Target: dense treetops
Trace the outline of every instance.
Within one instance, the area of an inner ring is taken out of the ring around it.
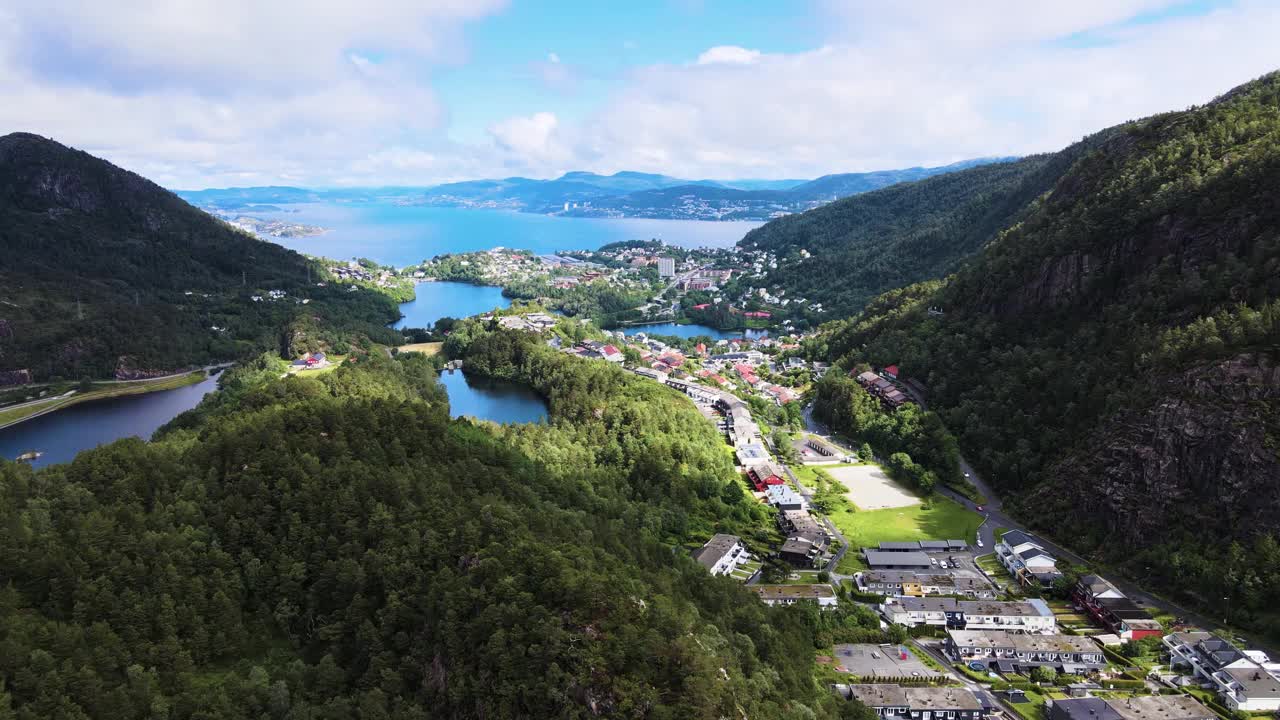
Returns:
[[[769,273],[768,283],[781,285],[789,294],[822,303],[828,311],[847,315],[858,311],[872,297],[893,288],[941,277],[955,270],[998,232],[1023,217],[1032,201],[1049,190],[1074,161],[1109,135],[1111,130],[1085,139],[1058,153],[982,165],[850,197],[808,212],[779,218],[746,234],[740,246],[773,251],[784,259],[777,270]],[[807,250],[812,256],[802,259],[798,251]]]
[[[1274,352],[1280,344],[1280,201],[1272,190],[1280,180],[1280,77],[1274,74],[1240,88],[1206,106],[1150,118],[1108,131],[1038,200],[949,281],[920,284],[878,297],[861,314],[834,326],[810,351],[842,360],[846,366],[895,364],[928,387],[930,402],[959,437],[967,456],[1016,498],[1038,497],[1024,509],[1031,520],[1065,487],[1062,473],[1080,472],[1081,463],[1118,428],[1108,424],[1128,410],[1155,408],[1160,402],[1199,403],[1203,412],[1220,412],[1214,401],[1170,395],[1170,376],[1217,360]],[[1226,557],[1225,543],[1234,537],[1248,548],[1280,531],[1276,522],[1236,523],[1232,513],[1203,498],[1170,511],[1156,533],[1143,534],[1144,542],[1170,541],[1158,558],[1144,557],[1144,570],[1171,579],[1188,575],[1153,567],[1173,560],[1179,543],[1190,541],[1204,558]],[[1129,561],[1128,545],[1107,542],[1107,529],[1122,531],[1123,518],[1104,521],[1076,501],[1053,504],[1054,531],[1075,534],[1084,549],[1119,550]],[[1205,598],[1233,594],[1238,621],[1269,622],[1251,614],[1266,605],[1244,601],[1246,567],[1207,574],[1195,591]],[[1269,435],[1262,459],[1275,472],[1280,402],[1264,388],[1243,408]],[[1210,473],[1192,481],[1216,485],[1219,460],[1205,455],[1177,460]],[[1230,449],[1216,444],[1194,452],[1219,454]],[[1273,575],[1249,586],[1268,587],[1280,581]],[[1253,498],[1260,508],[1275,499],[1265,494]],[[1195,526],[1195,538],[1183,538],[1182,527]],[[1222,571],[1227,561],[1209,563]]]
[[[0,716],[22,718],[262,718],[595,717],[712,718],[731,716],[794,718],[854,716],[863,709],[830,696],[813,678],[813,648],[844,639],[882,640],[875,617],[853,606],[825,614],[812,607],[766,608],[734,580],[710,577],[684,549],[720,529],[751,535],[762,511],[743,494],[715,430],[675,393],[609,366],[556,355],[525,336],[463,325],[467,362],[486,374],[526,379],[551,396],[550,423],[506,428],[451,419],[428,357],[360,355],[329,375],[280,379],[280,361],[270,356],[228,372],[221,393],[168,426],[151,445],[132,439],[80,454],[73,463],[39,470],[0,461]]]
[[[321,271],[299,254],[252,237],[186,204],[181,199],[139,176],[84,153],[27,133],[0,137],[0,322],[0,370],[29,368],[37,378],[109,376],[118,368],[167,369],[251,355],[269,348],[291,353],[363,337],[389,342],[395,338],[383,326],[397,317],[394,302],[376,293],[315,286]],[[252,302],[252,295],[264,296],[269,289],[285,290],[288,298],[277,302]],[[310,299],[305,307],[294,300]]]

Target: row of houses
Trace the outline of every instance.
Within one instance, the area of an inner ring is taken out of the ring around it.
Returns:
[[[982,667],[1007,673],[1023,672],[1035,667],[1048,666],[1069,674],[1082,674],[1103,669],[1108,665],[1101,645],[1086,636],[1054,634],[1037,635],[1005,630],[967,630],[948,629],[944,648],[946,653],[958,662],[964,663],[975,669]]]
[[[1049,634],[1057,631],[1056,616],[1043,600],[1036,598],[1019,601],[961,600],[950,597],[915,597],[903,596],[890,598],[880,605],[880,612],[889,622],[908,627],[924,625],[960,630],[973,629],[1009,630],[1029,634]]]
[[[831,687],[833,691],[848,700],[856,700],[874,711],[881,718],[897,720],[982,720],[998,710],[991,698],[984,692],[980,694],[963,687],[902,686],[891,684],[838,684]]]
[[[1082,576],[1072,590],[1072,599],[1099,624],[1123,640],[1139,640],[1146,637],[1163,635],[1162,626],[1146,612],[1111,583],[1100,576],[1091,574]]]
[[[856,381],[870,394],[880,399],[883,404],[893,410],[911,401],[909,397],[904,393],[889,379],[871,371],[865,371],[855,376]],[[896,366],[890,366],[882,372],[894,371],[892,377],[896,377]]]
[[[890,570],[860,572],[855,575],[855,581],[860,592],[892,596],[923,597],[933,595],[963,596],[978,599],[989,599],[995,597],[995,591],[991,584],[980,578],[962,576],[939,572],[925,572]]]
[[[1070,698],[1053,700],[1047,711],[1047,720],[1219,720],[1218,715],[1190,695],[1154,695],[1148,696],[1132,695],[1121,698],[1106,699],[1094,697]]]
[[[1214,687],[1228,709],[1249,712],[1272,711],[1280,710],[1280,664],[1272,663],[1267,655],[1260,651],[1244,651],[1227,641],[1209,632],[1173,632],[1161,640],[1170,654],[1172,667],[1189,669],[1195,678]]]
[[[1036,586],[1048,589],[1064,575],[1057,569],[1057,559],[1046,551],[1042,542],[1033,536],[1019,530],[1013,530],[1006,533],[995,548],[995,554],[998,560],[1019,583],[1028,587]]]

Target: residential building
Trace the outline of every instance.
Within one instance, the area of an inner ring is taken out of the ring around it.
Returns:
[[[1280,679],[1268,668],[1269,662],[1264,654],[1243,652],[1227,641],[1213,634],[1198,632],[1172,632],[1161,640],[1170,653],[1172,667],[1188,668],[1196,678],[1215,687],[1224,704],[1232,710],[1251,712],[1280,710]]]
[[[1049,634],[1057,631],[1054,613],[1042,599],[1032,599],[1021,601],[961,600],[948,597],[918,597],[904,596],[889,599],[880,606],[881,613],[890,622],[910,627],[921,625],[941,626],[958,630],[1004,629],[1027,633]]]
[[[889,684],[854,684],[850,685],[837,685],[832,688],[845,699],[855,699],[875,711],[882,718],[897,720],[982,720],[985,716],[984,706],[979,697],[965,687],[914,687]]]
[[[659,276],[665,278],[670,277],[674,277],[675,273],[675,262],[673,258],[663,257],[659,257],[657,263]]]
[[[920,597],[932,595],[962,595],[974,598],[987,599],[995,597],[994,588],[986,581],[981,578],[941,573],[888,570],[862,572],[855,575],[855,581],[860,591],[889,596],[911,596]]]
[[[788,605],[804,601],[815,602],[821,607],[835,607],[839,601],[830,585],[818,584],[816,585],[758,585],[748,586],[748,589],[756,593],[765,604],[772,605]]]
[[[1092,697],[1071,698],[1052,701],[1047,711],[1048,720],[1217,720],[1217,715],[1205,705],[1189,695],[1135,695],[1123,698],[1107,699]]]
[[[1126,640],[1137,640],[1145,637],[1163,635],[1162,627],[1146,611],[1128,598],[1110,582],[1097,575],[1085,575],[1080,578],[1072,592],[1072,597],[1093,619],[1112,633]]]
[[[1048,720],[1122,720],[1121,716],[1104,699],[1093,697],[1071,698],[1053,701],[1046,711]]]
[[[777,463],[769,461],[749,466],[747,472],[748,478],[757,492],[765,492],[770,485],[782,485],[786,483],[785,470]]]
[[[802,496],[786,484],[767,486],[765,501],[781,510],[808,510],[808,504]]]
[[[1002,630],[963,630],[949,629],[944,647],[949,656],[962,663],[979,662],[1003,672],[1014,672],[1040,666],[1053,667],[1063,672],[1075,674],[1099,670],[1106,666],[1106,659],[1101,646],[1086,636],[1049,634],[1040,635]]]
[[[1188,695],[1162,695],[1144,696],[1136,695],[1121,699],[1112,699],[1107,702],[1122,720],[1218,720],[1216,713],[1195,698]]]
[[[828,545],[828,539],[825,532],[817,531],[807,531],[792,535],[784,542],[779,551],[781,558],[795,565],[803,567],[813,567],[817,566]]]
[[[693,554],[694,559],[708,569],[712,575],[726,575],[734,571],[741,564],[751,557],[737,536],[725,534],[716,534],[701,548]]]
[[[1014,530],[1006,533],[994,550],[999,561],[1019,583],[1025,586],[1051,587],[1062,575],[1056,568],[1056,559],[1045,550],[1040,540],[1022,531]]]

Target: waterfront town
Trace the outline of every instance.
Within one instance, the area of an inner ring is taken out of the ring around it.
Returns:
[[[1020,528],[987,528],[982,506],[945,496],[922,498],[881,471],[880,460],[823,431],[804,416],[799,426],[786,424],[787,408],[801,407],[807,383],[832,369],[803,359],[798,352],[803,336],[743,337],[706,342],[606,331],[603,339],[568,344],[551,331],[562,318],[543,312],[524,312],[493,317],[502,327],[547,335],[547,343],[569,355],[613,364],[684,394],[721,431],[741,474],[742,488],[773,513],[775,530],[765,538],[715,533],[689,554],[708,573],[742,583],[769,605],[811,604],[824,611],[852,603],[873,610],[890,643],[834,644],[817,655],[834,694],[862,702],[883,718],[974,720],[1234,720],[1280,712],[1280,663],[1221,630],[1200,626],[1145,599],[1135,599],[1107,578],[1061,556],[1055,545]],[[892,365],[850,374],[890,414],[913,402],[913,385]],[[841,489],[853,513],[834,509],[826,496],[833,484]],[[892,527],[913,516],[916,526],[898,534]],[[957,532],[938,534],[928,529],[945,526]]]

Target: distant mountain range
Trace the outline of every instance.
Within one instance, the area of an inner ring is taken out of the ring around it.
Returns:
[[[631,217],[712,220],[764,220],[810,209],[847,196],[1011,158],[981,158],[943,166],[828,175],[812,180],[689,180],[664,175],[625,171],[606,176],[584,171],[569,172],[556,179],[544,180],[516,177],[456,182],[427,188],[391,187],[314,190],[283,186],[178,191],[178,195],[196,205],[213,211],[242,212],[264,204],[315,202],[350,202],[391,199],[403,204],[502,209],[580,217]]]

